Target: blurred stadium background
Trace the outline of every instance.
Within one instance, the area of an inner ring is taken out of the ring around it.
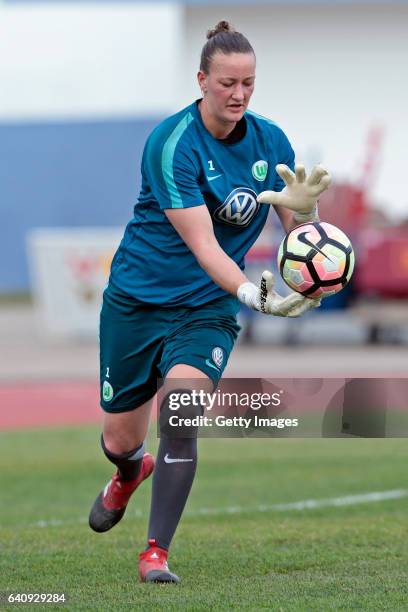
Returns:
[[[408,194],[406,160],[408,90],[405,75],[408,62],[407,1],[229,1],[139,2],[2,0],[0,4],[0,204],[3,232],[0,244],[0,428],[8,438],[2,462],[11,483],[22,474],[13,471],[13,449],[19,449],[15,460],[29,465],[36,452],[13,428],[91,424],[93,434],[60,430],[49,438],[41,431],[34,438],[41,447],[41,469],[55,458],[55,440],[61,440],[68,465],[80,444],[95,438],[92,458],[95,475],[74,510],[82,516],[87,512],[87,494],[107,471],[97,447],[98,399],[98,360],[97,331],[100,300],[112,256],[139,192],[141,152],[148,133],[160,120],[200,96],[195,77],[206,30],[226,18],[251,40],[257,55],[257,85],[250,108],[275,120],[287,133],[298,155],[308,168],[320,161],[330,169],[335,182],[321,203],[321,217],[341,227],[352,239],[358,259],[351,287],[326,301],[320,310],[297,321],[274,320],[242,311],[243,333],[225,375],[233,377],[324,376],[406,377],[408,326]],[[264,268],[273,266],[282,233],[273,218],[248,259],[248,271],[255,279]],[[380,476],[368,484],[371,490],[401,486],[385,445],[382,452],[395,479]],[[33,487],[29,488],[33,506],[26,505],[26,524],[45,517]],[[352,491],[366,490],[357,452],[355,464],[349,464],[354,476]],[[332,456],[328,445],[306,449],[321,466]],[[319,489],[321,496],[348,492],[346,473],[337,490]],[[257,459],[265,466],[270,453],[263,442]],[[333,479],[329,461],[320,483]],[[365,447],[364,461],[374,457],[374,447]],[[233,467],[217,446],[221,465]],[[287,499],[297,499],[296,492],[287,487]],[[17,492],[8,507],[20,502]],[[332,464],[342,456],[338,446]],[[298,494],[313,495],[313,487]],[[240,457],[247,456],[241,443]],[[260,485],[260,501],[266,488]]]
[[[357,252],[357,266],[352,285],[336,297],[328,299],[318,313],[290,322],[242,312],[242,342],[231,361],[229,375],[301,374],[404,375],[408,331],[408,194],[404,152],[408,134],[406,119],[408,92],[403,76],[408,59],[408,45],[404,30],[408,13],[407,2],[225,2],[221,5],[209,1],[165,2],[44,2],[9,0],[0,5],[0,137],[0,203],[4,230],[0,248],[0,319],[3,350],[2,381],[35,378],[97,377],[97,322],[101,293],[108,272],[110,259],[132,210],[140,185],[140,160],[145,137],[156,123],[200,95],[195,77],[206,30],[225,17],[252,40],[258,59],[257,84],[251,107],[277,121],[287,131],[300,160],[310,167],[319,160],[331,170],[335,182],[321,203],[321,217],[348,232]],[[273,218],[249,256],[248,271],[255,279],[263,268],[273,266],[281,233]]]

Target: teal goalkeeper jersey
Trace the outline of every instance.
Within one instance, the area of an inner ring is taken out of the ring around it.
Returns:
[[[245,256],[258,237],[267,219],[269,206],[257,203],[257,195],[264,190],[281,190],[285,185],[275,171],[276,164],[283,163],[294,168],[294,152],[284,132],[273,122],[250,111],[246,112],[240,123],[242,135],[237,141],[215,139],[204,126],[196,101],[183,110],[161,122],[150,135],[146,143],[142,160],[142,183],[140,195],[134,209],[134,217],[127,225],[124,236],[112,262],[110,284],[139,301],[166,307],[181,306],[195,307],[227,294],[199,266],[195,257],[165,216],[165,209],[206,206],[212,219],[215,235],[221,248],[244,270]]]

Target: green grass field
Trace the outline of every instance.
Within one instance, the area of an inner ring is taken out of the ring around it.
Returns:
[[[144,545],[149,501],[150,481],[137,492],[122,522],[108,534],[93,534],[86,525],[87,511],[101,487],[109,480],[111,470],[98,448],[98,429],[91,427],[74,429],[1,433],[1,474],[0,591],[29,592],[65,592],[69,598],[66,607],[71,610],[290,610],[408,610],[408,571],[407,520],[408,498],[333,507],[281,511],[260,506],[407,488],[407,440],[324,439],[298,440],[201,440],[199,467],[188,508],[174,540],[169,566],[184,579],[180,585],[141,585],[136,578],[136,554]],[[5,609],[61,609],[62,605],[13,605]],[[153,437],[149,448],[155,448],[157,442]]]

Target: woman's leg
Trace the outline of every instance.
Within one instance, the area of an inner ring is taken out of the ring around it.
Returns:
[[[89,525],[94,531],[104,532],[110,529],[120,521],[126,509],[129,499],[141,482],[152,473],[154,465],[153,457],[144,450],[144,441],[147,433],[152,403],[152,399],[134,410],[121,413],[105,413],[101,445],[104,453],[108,460],[116,466],[117,470],[109,483],[100,493],[94,503],[89,516]]]
[[[154,539],[159,547],[167,550],[178,525],[192,485],[195,473],[197,461],[197,439],[194,431],[189,437],[178,437],[162,431],[160,441],[153,478],[152,499],[148,535],[149,540]],[[213,383],[203,372],[189,365],[179,364],[171,368],[166,377],[163,404],[171,390],[176,388],[186,393],[196,387],[198,382],[201,388],[207,391],[212,391]],[[163,405],[159,408],[163,412],[167,407]],[[189,380],[192,384],[190,389]]]
[[[179,578],[168,570],[167,563],[167,552],[174,534],[181,518],[194,479],[197,462],[197,445],[196,428],[191,428],[187,433],[189,437],[182,437],[178,435],[171,435],[164,418],[168,409],[166,404],[170,393],[176,390],[185,394],[193,390],[203,390],[209,392],[213,390],[213,382],[200,370],[191,366],[183,364],[177,364],[169,370],[165,380],[162,405],[159,407],[161,412],[161,434],[160,441],[153,478],[151,507],[148,534],[148,547],[140,556],[139,570],[142,580],[149,582],[178,582]],[[195,412],[200,413],[200,407],[195,407]]]

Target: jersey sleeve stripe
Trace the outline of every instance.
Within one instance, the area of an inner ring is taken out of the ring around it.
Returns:
[[[162,172],[165,183],[168,190],[171,202],[172,208],[183,208],[183,202],[174,179],[173,166],[173,162],[176,148],[179,141],[186,129],[193,119],[192,115],[189,111],[181,120],[174,129],[164,144],[162,152]]]

